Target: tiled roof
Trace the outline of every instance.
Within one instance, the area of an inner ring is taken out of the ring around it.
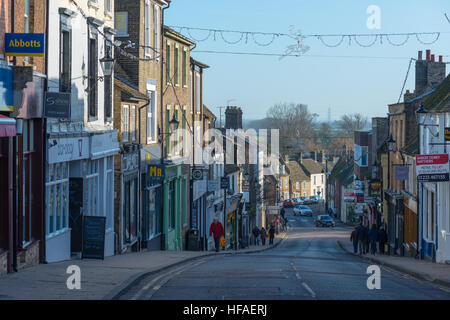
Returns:
[[[312,159],[303,159],[301,163],[302,166],[308,175],[324,173],[325,171],[324,167],[318,162]]]
[[[450,112],[450,74],[429,97],[425,100],[423,104],[425,109],[429,111],[436,112]]]
[[[296,160],[290,160],[288,161],[290,162],[286,163],[286,167],[288,167],[290,172],[290,179],[294,181],[303,181],[310,180],[310,179]]]

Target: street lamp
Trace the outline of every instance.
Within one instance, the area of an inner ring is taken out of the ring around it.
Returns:
[[[387,141],[386,141],[388,148],[389,151],[394,151],[395,149],[396,143],[397,142],[393,139],[392,135],[392,133]]]
[[[106,53],[106,56],[100,59],[101,64],[104,76],[112,76],[114,69],[115,60],[111,55],[110,49],[108,49]]]
[[[172,119],[169,122],[169,126],[171,134],[172,133],[178,129],[179,125],[179,121],[176,119],[175,114],[174,114]]]

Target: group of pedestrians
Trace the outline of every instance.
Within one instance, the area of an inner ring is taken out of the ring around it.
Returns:
[[[385,250],[384,251],[385,244],[387,241],[387,235],[382,225],[379,229],[374,223],[370,229],[361,222],[353,231],[351,234],[350,239],[353,243],[354,251],[355,254],[358,253],[361,255],[369,253],[374,254],[378,251],[380,254],[384,254]],[[377,242],[378,244],[379,250],[377,250]]]
[[[264,247],[266,244],[266,239],[268,234],[269,236],[269,245],[272,245],[273,243],[274,238],[275,234],[275,228],[273,224],[272,224],[267,232],[263,226],[260,230],[256,225],[253,229],[252,231],[255,241],[255,245],[260,245],[260,241],[261,239],[261,243]]]

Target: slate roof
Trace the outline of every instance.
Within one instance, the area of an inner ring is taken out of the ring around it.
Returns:
[[[424,107],[427,111],[434,112],[450,112],[450,74],[446,78],[436,89],[423,103]]]

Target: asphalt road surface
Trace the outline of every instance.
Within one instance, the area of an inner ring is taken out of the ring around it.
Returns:
[[[287,300],[336,299],[340,300],[355,299],[450,299],[450,289],[426,282],[381,266],[381,289],[368,290],[366,282],[369,276],[366,269],[370,264],[358,257],[343,252],[335,242],[339,239],[347,241],[351,230],[338,222],[336,228],[319,228],[314,225],[315,216],[323,211],[313,207],[315,213],[313,217],[294,217],[290,208],[285,211],[290,225],[287,238],[277,247],[260,253],[204,258],[176,267],[148,277],[129,290],[121,299],[210,300],[248,300]]]

